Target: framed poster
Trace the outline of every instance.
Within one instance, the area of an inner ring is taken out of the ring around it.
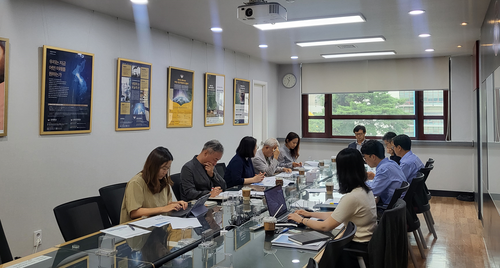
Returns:
[[[168,104],[167,111],[167,127],[192,127],[193,117],[193,99],[194,77],[194,71],[172,67],[168,67],[168,89],[167,100]]]
[[[150,115],[151,93],[151,73],[152,65],[148,63],[118,58],[117,79],[116,112],[115,131],[134,130],[141,130],[150,129]]]
[[[225,76],[220,74],[206,73],[205,76],[205,126],[215,126],[224,124],[224,118],[225,96]]]
[[[8,96],[8,75],[9,67],[8,69],[9,63],[9,39],[4,38],[0,38],[0,136],[7,136],[7,118]]]
[[[42,81],[40,134],[61,134],[90,133],[92,122],[92,103],[94,54],[52,47],[48,46],[43,46],[43,53]]]
[[[234,118],[233,125],[249,125],[250,96],[250,81],[242,79],[234,78],[234,106],[233,116]]]

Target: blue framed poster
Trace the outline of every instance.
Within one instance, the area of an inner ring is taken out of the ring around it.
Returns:
[[[92,122],[92,103],[94,54],[58,48],[47,46],[43,46],[42,87],[42,95],[40,133],[41,135],[50,134],[61,134],[90,133]]]
[[[117,79],[116,115],[115,131],[134,130],[141,130],[150,129],[150,115],[151,93],[151,77],[152,65],[149,63],[119,58],[118,60]]]

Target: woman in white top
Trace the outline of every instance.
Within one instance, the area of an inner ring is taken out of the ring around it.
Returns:
[[[294,213],[289,215],[289,219],[305,225],[313,229],[321,231],[331,231],[343,222],[345,226],[351,220],[357,227],[357,231],[352,241],[346,247],[367,250],[368,241],[369,242],[376,227],[377,213],[376,208],[375,199],[371,190],[366,184],[367,176],[362,155],[357,149],[347,148],[339,152],[336,157],[337,172],[337,176],[339,184],[339,193],[345,194],[340,200],[336,208],[333,212],[308,212],[303,210],[299,210]],[[354,266],[357,263],[355,255],[348,258],[342,258],[343,267],[352,267],[345,264],[351,262]],[[310,216],[324,220],[322,221],[309,220]]]
[[[299,156],[300,138],[295,132],[289,132],[285,139],[285,143],[280,148],[280,154],[278,158],[278,167],[290,168],[302,166],[302,162],[296,162]]]

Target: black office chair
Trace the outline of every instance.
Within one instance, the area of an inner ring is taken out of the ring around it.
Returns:
[[[99,189],[99,193],[103,201],[110,219],[113,225],[120,225],[120,218],[121,208],[126,187],[128,183],[119,183],[112,185],[106,186]]]
[[[172,185],[172,189],[177,200],[181,200],[181,180],[180,173],[178,173],[170,175],[170,177],[174,184]]]
[[[343,248],[350,242],[351,242],[356,232],[357,228],[355,224],[350,221],[345,228],[344,234],[341,238],[328,241],[325,248],[324,252],[320,260],[316,266],[316,261],[314,259],[310,258],[309,262],[306,268],[318,267],[319,268],[331,268],[340,267],[340,264],[337,263],[342,253]]]
[[[100,196],[95,196],[72,201],[58,206],[53,209],[59,228],[65,241],[69,241],[110,227],[112,226],[109,219],[105,206]]]
[[[402,181],[401,187],[395,190],[392,197],[390,202],[387,207],[387,209],[392,209],[395,204],[408,189],[410,184],[408,182],[404,181],[403,183]]]
[[[344,251],[352,253],[358,256],[359,266],[363,268],[367,267],[365,260],[369,259],[369,267],[374,268],[392,268],[407,267],[408,257],[408,243],[406,215],[406,203],[401,199],[397,199],[393,207],[393,208],[385,210],[378,224],[377,228],[374,232],[368,246],[367,251],[349,248],[344,248]]]
[[[4,231],[0,219],[0,264],[3,264],[12,261],[13,259]]]
[[[437,234],[434,227],[434,221],[431,213],[428,195],[430,194],[425,186],[425,182],[433,168],[433,164],[428,167],[425,167],[420,170],[421,173],[424,174],[424,186],[422,191],[415,193],[414,202],[414,209],[417,214],[423,214],[425,220],[429,231],[433,234],[434,238],[437,239]]]
[[[224,178],[226,167],[225,163],[221,162],[223,163],[217,163],[215,167],[217,171],[218,174],[223,178]]]
[[[418,172],[416,177],[412,181],[408,190],[404,198],[405,203],[406,201],[407,221],[407,225],[408,232],[412,232],[416,241],[418,247],[422,258],[425,259],[426,257],[425,253],[423,249],[427,247],[426,243],[421,231],[420,226],[420,222],[418,217],[415,211],[414,206],[415,194],[423,191],[424,179],[424,174]],[[412,250],[410,248],[410,255],[412,255],[412,259],[414,258]]]
[[[430,158],[429,158],[425,165],[425,167],[428,167],[434,164],[434,159]]]

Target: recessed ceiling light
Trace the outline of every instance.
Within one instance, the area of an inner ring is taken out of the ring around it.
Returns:
[[[262,48],[266,48],[269,46],[265,44],[260,44],[259,47]]]
[[[423,10],[412,10],[408,12],[410,15],[419,15],[425,13],[425,11]]]
[[[424,34],[420,34],[419,37],[425,38],[426,37],[430,37],[431,35],[426,33]]]
[[[292,263],[300,263],[300,260],[296,259],[294,259],[293,258]]]
[[[432,49],[425,49],[426,52],[433,52],[436,50]]]
[[[362,22],[366,22],[365,18],[360,15],[354,15],[350,16],[336,17],[305,20],[290,21],[274,23],[264,24],[258,24],[252,25],[261,30],[271,30],[293,28],[304,27],[317,26],[338,24],[353,23]]]
[[[212,27],[211,30],[213,32],[217,32],[218,33],[223,31],[223,29],[219,27]]]
[[[300,42],[295,43],[299,46],[303,47],[320,46],[328,45],[349,44],[361,43],[376,42],[384,42],[386,39],[383,37],[369,37],[365,38],[358,38],[346,39],[326,40],[322,41]]]
[[[130,0],[132,3],[137,4],[147,4],[148,2],[148,0]]]
[[[321,54],[322,57],[327,58],[337,58],[356,57],[371,56],[390,55],[394,55],[397,53],[394,51],[380,51],[376,52],[368,52],[352,53],[332,54]]]
[[[298,56],[291,56],[291,59],[298,59]]]
[[[466,22],[462,22],[461,25],[464,26],[468,25],[468,23]]]
[[[460,48],[463,46],[459,45],[456,47]]]

